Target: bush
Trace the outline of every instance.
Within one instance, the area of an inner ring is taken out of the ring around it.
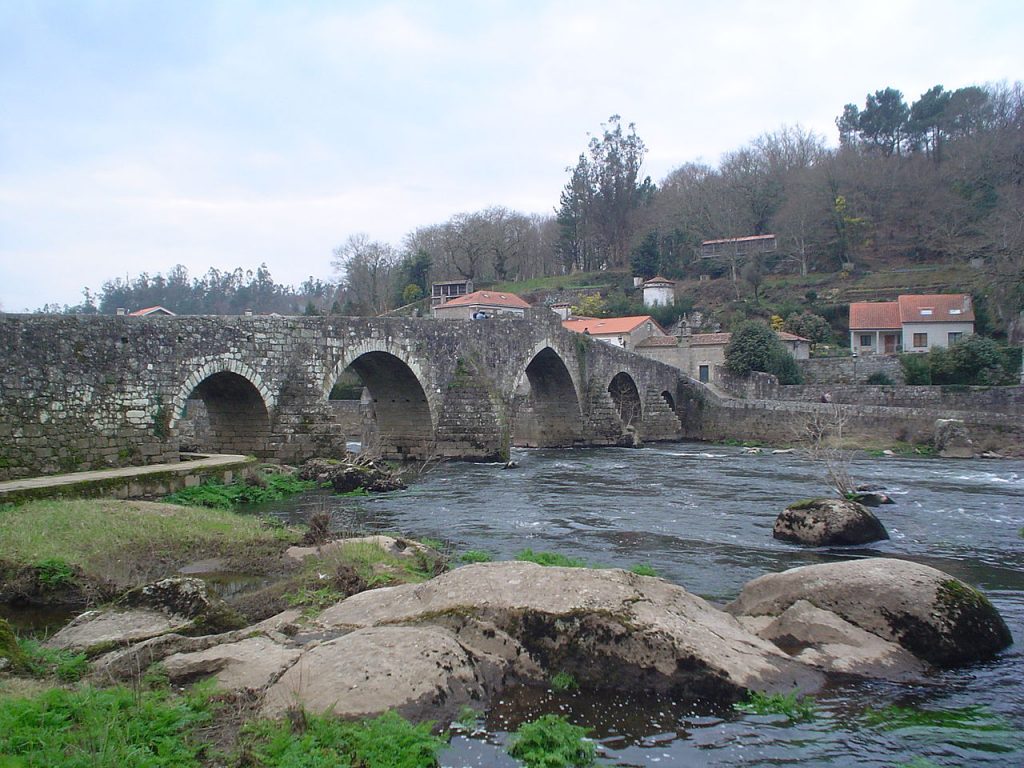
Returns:
[[[992,386],[1016,384],[1020,365],[1020,350],[1004,346],[991,339],[971,334],[947,348],[936,348],[927,353],[903,354],[900,359],[907,384],[924,385],[975,385]]]
[[[929,385],[932,383],[931,378],[931,371],[928,355],[917,353],[905,353],[900,356],[899,361],[904,374],[904,380],[907,385]]]
[[[795,361],[776,334],[766,324],[756,321],[745,321],[737,328],[725,350],[725,368],[735,375],[746,376],[753,371],[765,372],[777,375],[781,384],[796,384],[801,382],[800,371]]]
[[[805,311],[798,314],[794,313],[787,316],[783,325],[783,330],[808,339],[814,342],[829,342],[832,338],[832,329],[828,321],[820,315]]]
[[[593,743],[585,740],[587,729],[573,725],[563,716],[555,715],[544,715],[536,720],[521,726],[509,751],[510,755],[523,761],[527,768],[583,768],[594,764],[596,750]]]
[[[882,385],[889,386],[894,384],[893,380],[883,371],[878,371],[869,375],[864,383],[871,385]]]

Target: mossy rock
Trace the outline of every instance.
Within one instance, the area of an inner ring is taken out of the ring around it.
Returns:
[[[18,642],[15,634],[6,620],[0,618],[0,671],[21,671],[25,669],[27,660]]]

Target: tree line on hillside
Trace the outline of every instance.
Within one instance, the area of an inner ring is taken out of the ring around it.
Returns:
[[[341,313],[340,286],[310,277],[297,288],[276,283],[265,263],[254,272],[238,268],[230,272],[211,269],[201,277],[191,278],[185,266],[177,265],[166,276],[143,273],[134,278],[106,280],[98,294],[87,288],[83,290],[83,301],[76,305],[46,305],[37,311],[45,313],[86,314],[114,314],[121,309],[132,311],[154,306],[162,306],[178,314],[194,315],[205,314],[236,315],[251,311],[258,313],[276,313],[289,315],[317,313],[333,307],[335,313]]]
[[[980,257],[992,275],[991,311],[999,326],[1024,308],[1024,87],[1019,83],[964,87],[950,91],[937,84],[908,105],[901,91],[889,87],[866,95],[863,107],[848,103],[837,117],[839,145],[830,149],[823,137],[798,126],[783,126],[722,157],[717,167],[697,162],[682,164],[656,185],[642,171],[647,148],[633,126],[614,114],[566,171],[569,176],[551,216],[527,215],[498,206],[452,216],[445,222],[416,228],[398,246],[354,234],[335,249],[331,261],[337,283],[310,281],[295,289],[274,285],[264,267],[256,275],[216,272],[191,283],[177,275],[107,283],[93,306],[164,304],[177,311],[230,312],[244,307],[263,312],[341,311],[347,314],[378,314],[426,296],[433,281],[465,278],[479,285],[601,269],[626,270],[648,278],[658,273],[673,278],[717,277],[732,273],[736,265],[701,257],[700,244],[705,240],[767,234],[777,235],[777,249],[744,264],[744,277],[755,287],[765,275],[885,268],[895,265],[961,263]],[[189,299],[179,302],[173,287]]]

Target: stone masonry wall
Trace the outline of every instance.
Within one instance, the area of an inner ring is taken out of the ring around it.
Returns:
[[[868,356],[832,358],[814,358],[796,361],[806,384],[864,384],[872,374],[883,373],[895,384],[902,384],[905,380],[898,356],[872,355]]]
[[[622,370],[634,378],[647,412],[641,425],[641,439],[672,439],[678,436],[678,421],[659,393],[678,395],[679,371],[562,330],[557,316],[545,309],[524,318],[498,318],[474,323],[425,319],[213,317],[0,316],[0,479],[135,464],[176,461],[180,442],[178,427],[188,398],[200,391],[219,395],[206,401],[211,432],[232,419],[248,426],[220,439],[263,457],[289,462],[342,451],[347,433],[327,395],[338,375],[356,359],[373,361],[367,370],[387,385],[404,376],[410,387],[389,389],[370,406],[395,434],[379,436],[384,446],[408,459],[440,454],[457,458],[494,458],[507,454],[517,384],[536,353],[550,347],[564,363],[578,394],[584,444],[612,444],[619,438],[622,426],[609,419],[609,381]],[[231,396],[240,391],[246,398],[241,406]]]

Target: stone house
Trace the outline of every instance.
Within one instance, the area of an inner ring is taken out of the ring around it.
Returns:
[[[562,321],[563,327],[574,332],[588,335],[597,340],[632,351],[642,342],[652,337],[661,337],[670,338],[659,324],[649,315],[610,318],[575,317]]]
[[[676,336],[668,336],[663,339],[649,338],[637,345],[635,352],[681,369],[691,377],[705,383],[715,383],[716,367],[725,366],[725,350],[731,340],[731,333],[705,333]],[[797,360],[805,360],[810,358],[810,343],[808,339],[781,331],[777,334],[789,353]]]
[[[501,315],[523,316],[531,305],[515,294],[480,290],[454,298],[432,308],[433,317],[441,319],[484,319]]]
[[[895,302],[854,302],[850,304],[849,326],[851,351],[856,355],[893,354],[900,352],[925,352],[937,347],[948,347],[964,336],[973,334],[975,318],[970,294],[934,294],[930,295],[900,295]]]

